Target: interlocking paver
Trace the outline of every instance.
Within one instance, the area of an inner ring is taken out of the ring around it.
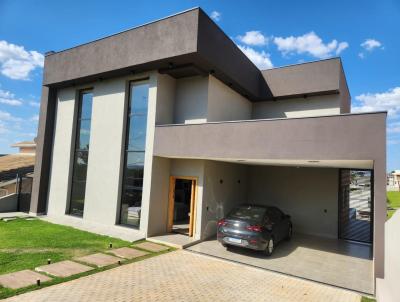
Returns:
[[[93,254],[77,258],[75,259],[78,261],[84,262],[98,267],[102,267],[117,263],[122,260],[121,258],[101,253],[95,253],[97,254]]]
[[[42,266],[35,268],[36,271],[44,272],[51,275],[59,277],[69,277],[69,276],[85,272],[93,269],[93,268],[85,265],[74,262],[69,260],[64,261]]]
[[[23,270],[21,271],[5,274],[0,276],[0,285],[7,288],[16,289],[25,287],[36,284],[38,279],[41,282],[45,282],[51,280],[51,278],[47,276],[28,270]]]
[[[353,292],[279,274],[196,254],[183,250],[165,254],[145,260],[129,264],[99,273],[11,298],[5,301],[35,302],[48,301],[66,302],[73,301],[94,301],[98,302],[113,301],[236,301],[306,302],[317,301],[342,302],[360,302],[361,296]]]
[[[159,252],[164,251],[169,249],[168,247],[158,244],[150,242],[144,242],[134,245],[134,247],[139,247],[139,248],[153,252]]]
[[[123,247],[124,248],[113,249],[115,250],[110,250],[109,252],[117,256],[122,258],[131,259],[143,256],[149,254],[146,252],[131,248]]]

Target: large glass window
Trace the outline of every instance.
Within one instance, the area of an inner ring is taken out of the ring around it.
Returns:
[[[79,216],[83,216],[84,207],[85,193],[87,171],[89,147],[92,104],[93,95],[91,91],[82,91],[80,94],[78,103],[77,126],[76,139],[75,143],[73,164],[71,188],[71,194],[69,212],[72,215]]]
[[[130,86],[130,92],[128,112],[125,157],[124,174],[122,192],[120,224],[128,225],[139,228],[140,224],[142,197],[144,161],[146,138],[148,102],[148,95],[149,85],[145,82],[132,82]]]

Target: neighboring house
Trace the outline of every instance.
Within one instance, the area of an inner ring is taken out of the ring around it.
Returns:
[[[12,145],[11,147],[15,147],[19,148],[19,152],[15,154],[11,154],[0,157],[0,197],[15,193],[18,191],[18,178],[34,172],[35,157],[35,153],[36,145],[35,141],[24,141]]]
[[[387,174],[387,190],[390,191],[396,191],[400,190],[400,170],[395,170],[390,173]]]
[[[386,112],[352,114],[350,110],[351,101],[341,60],[337,58],[260,71],[201,9],[195,9],[66,50],[47,53],[45,59],[36,164],[30,211],[37,214],[44,214],[64,222],[103,225],[111,229],[123,229],[146,238],[167,233],[174,230],[196,240],[215,238],[217,221],[239,203],[259,203],[275,205],[291,216],[296,232],[336,241],[343,240],[361,241],[373,250],[368,271],[372,281],[384,275],[384,225],[386,218]],[[339,254],[346,250],[332,251]]]
[[[11,154],[0,157],[0,212],[19,211],[24,211],[29,212],[30,202],[30,197],[35,160],[35,151],[36,145],[35,140],[31,142],[22,142],[12,145],[12,147],[19,147],[19,153]]]

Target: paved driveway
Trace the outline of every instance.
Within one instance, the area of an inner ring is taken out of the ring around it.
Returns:
[[[360,296],[352,292],[286,276],[271,272],[200,255],[190,252],[180,250],[85,277],[72,281],[28,293],[8,299],[7,301],[27,301],[31,302],[42,301],[97,301],[223,301],[271,301],[275,302],[288,301],[316,301],[333,302],[360,301]]]

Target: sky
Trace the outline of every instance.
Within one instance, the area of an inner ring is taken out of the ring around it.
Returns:
[[[309,0],[297,1],[183,1],[97,1],[70,0],[64,1],[0,0],[0,154],[17,152],[10,145],[18,141],[34,139],[37,131],[44,53],[51,50],[59,51],[195,7],[201,7],[260,69],[264,69],[341,56],[352,100],[352,112],[388,111],[387,130],[387,171],[400,168],[400,0],[313,1]],[[368,132],[364,132],[365,139],[368,140]]]

